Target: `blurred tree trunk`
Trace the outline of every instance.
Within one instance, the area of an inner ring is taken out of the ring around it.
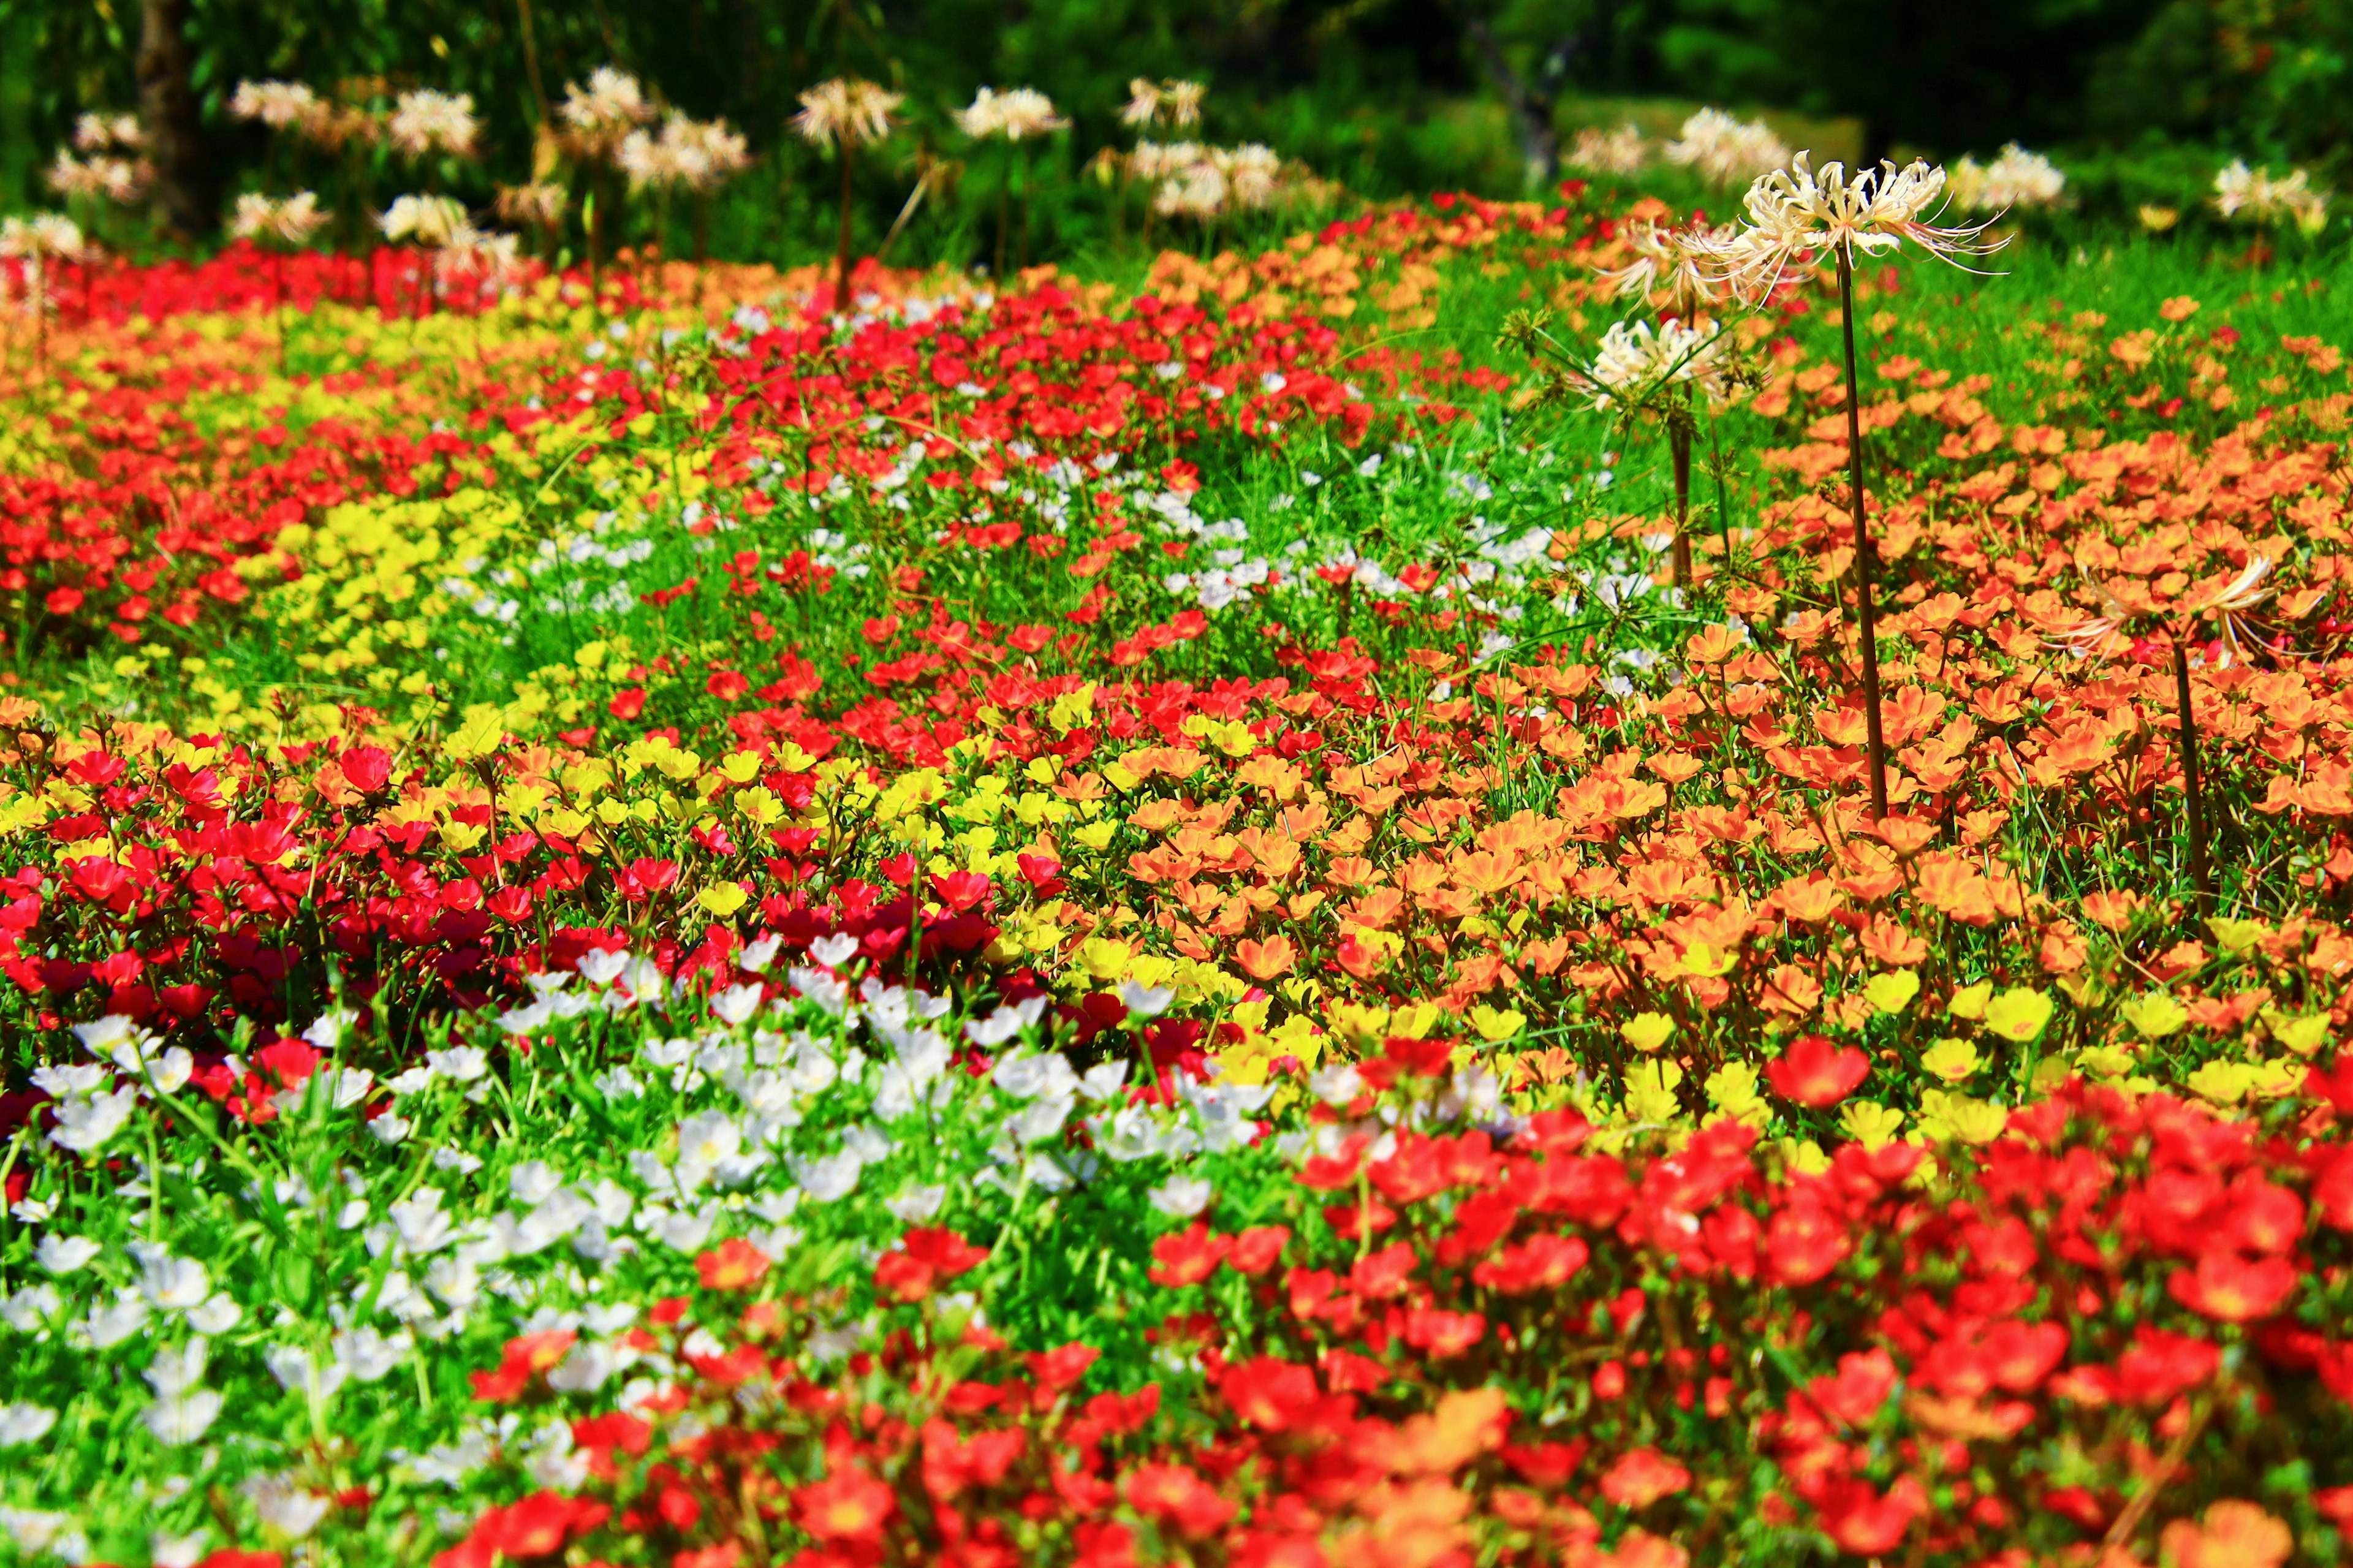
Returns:
[[[1557,175],[1560,163],[1559,137],[1556,121],[1557,100],[1580,43],[1577,31],[1567,32],[1543,52],[1535,70],[1525,76],[1514,68],[1488,16],[1472,10],[1464,15],[1464,28],[1484,70],[1503,100],[1521,141],[1529,188],[1541,190]]]
[[[193,80],[193,53],[186,36],[188,0],[142,0],[142,33],[136,68],[142,121],[150,140],[149,154],[155,169],[154,198],[166,228],[177,238],[194,241],[209,236],[217,224],[218,195],[214,167],[198,113]]]

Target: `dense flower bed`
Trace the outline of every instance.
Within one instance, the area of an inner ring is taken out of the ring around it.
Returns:
[[[2100,293],[1987,322],[1999,284],[1946,306],[1877,271],[1860,279],[1890,814],[1873,818],[1847,580],[1847,407],[1823,289],[1793,280],[1743,327],[1749,391],[1710,426],[1690,587],[1672,585],[1668,484],[1641,431],[1553,414],[1484,340],[1522,303],[1598,331],[1625,225],[1570,197],[1556,208],[1446,201],[1372,213],[1253,257],[1164,258],[1130,288],[1039,272],[1006,292],[865,268],[856,315],[810,315],[811,277],[634,267],[455,302],[360,288],[396,260],[108,273],[12,361],[0,468],[8,671],[0,702],[0,1173],[10,1210],[0,1236],[0,1521],[22,1554],[187,1564],[229,1551],[398,1561],[1254,1563],[1721,1562],[1829,1551],[1916,1563],[2333,1561],[2352,1504],[2344,1310],[2353,789],[2343,638],[2345,363],[2300,296]],[[2192,714],[2211,875],[2189,854],[2183,710]]]

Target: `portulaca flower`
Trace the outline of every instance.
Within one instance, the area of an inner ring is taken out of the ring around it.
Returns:
[[[53,1234],[44,1236],[36,1247],[36,1257],[44,1269],[54,1275],[61,1276],[79,1270],[100,1252],[100,1244],[86,1237],[69,1237]]]
[[[310,1535],[323,1520],[332,1504],[332,1499],[295,1484],[290,1476],[256,1476],[248,1479],[239,1488],[266,1525],[291,1540],[300,1540]]]
[[[1188,1220],[1201,1215],[1214,1196],[1214,1189],[1208,1180],[1181,1174],[1174,1176],[1147,1194],[1147,1201],[1157,1212],[1175,1219]]]
[[[0,1406],[0,1449],[30,1446],[40,1441],[53,1427],[57,1420],[57,1412],[53,1409],[24,1401]]]

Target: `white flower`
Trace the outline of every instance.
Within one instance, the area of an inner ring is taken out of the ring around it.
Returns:
[[[919,1225],[929,1221],[938,1213],[944,1200],[946,1190],[944,1185],[929,1185],[916,1184],[886,1200],[885,1207],[904,1225]]]
[[[1214,1196],[1214,1188],[1207,1180],[1176,1174],[1147,1194],[1147,1202],[1158,1212],[1172,1218],[1190,1219],[1201,1214]]]
[[[1318,1070],[1309,1079],[1309,1089],[1327,1104],[1337,1107],[1350,1104],[1364,1092],[1364,1081],[1355,1067],[1348,1064],[1333,1064]]]
[[[162,1247],[147,1243],[131,1243],[129,1250],[142,1266],[138,1289],[150,1305],[164,1310],[185,1311],[201,1304],[212,1289],[208,1272],[200,1262],[174,1255]]]
[[[0,1449],[29,1446],[38,1442],[55,1425],[58,1414],[54,1409],[28,1403],[19,1402],[0,1406]]]
[[[227,1332],[237,1325],[242,1316],[242,1309],[225,1293],[216,1292],[198,1306],[184,1313],[185,1323],[199,1333],[215,1336]]]
[[[1058,1052],[1008,1056],[999,1060],[992,1071],[992,1080],[999,1089],[1020,1098],[1069,1098],[1076,1094],[1080,1082],[1066,1058]]]
[[[286,130],[314,113],[321,105],[314,89],[304,84],[275,80],[259,81],[239,80],[230,100],[230,114],[238,119],[258,120],[273,130]]]
[[[665,1245],[681,1253],[694,1253],[705,1245],[715,1224],[718,1211],[710,1208],[691,1214],[656,1209],[650,1205],[641,1216],[641,1222]]]
[[[323,1368],[317,1365],[310,1349],[301,1346],[273,1344],[265,1346],[262,1352],[265,1364],[282,1387],[317,1403],[330,1399],[349,1375],[345,1368],[332,1361]]]
[[[389,241],[396,243],[407,238],[431,249],[446,246],[469,226],[463,207],[452,198],[440,195],[402,195],[376,221]]]
[[[489,1068],[488,1056],[479,1047],[457,1046],[427,1052],[427,1063],[437,1074],[458,1082],[470,1082],[485,1076]]]
[[[238,196],[230,229],[233,237],[273,240],[293,247],[307,244],[328,221],[330,216],[321,209],[314,194],[305,190],[281,201],[259,193],[246,193]],[[322,1050],[332,1050],[334,1035],[331,1030],[326,1044],[312,1040]],[[324,1018],[311,1026],[314,1031],[327,1025]]]
[[[1899,171],[1891,162],[1850,175],[1834,161],[1816,172],[1801,151],[1786,169],[1766,174],[1753,184],[1744,199],[1748,224],[1722,257],[1725,281],[1745,298],[1760,300],[1804,258],[1876,255],[1897,251],[1908,243],[1957,266],[1958,257],[1988,254],[2002,242],[1985,240],[1986,223],[1950,228],[1934,226],[1925,216],[1944,193],[1946,173],[1917,160]]]
[[[385,1145],[394,1145],[403,1141],[413,1129],[413,1123],[410,1120],[386,1110],[366,1123],[370,1135]]]
[[[1080,1079],[1080,1090],[1089,1099],[1096,1100],[1110,1100],[1118,1093],[1124,1085],[1131,1064],[1123,1058],[1103,1061],[1091,1068]]]
[[[2014,142],[2005,145],[1990,163],[1980,165],[1973,157],[1964,156],[1949,171],[1949,186],[1955,205],[1964,211],[2005,211],[2020,208],[2046,208],[2059,205],[2064,198],[2065,176],[2047,157],[2026,150]]]
[[[856,955],[860,949],[859,940],[845,933],[836,932],[811,942],[807,950],[810,957],[818,963],[831,969],[838,969]]]
[[[752,1016],[761,1005],[763,987],[756,984],[739,984],[717,992],[711,999],[711,1007],[713,1014],[731,1026],[740,1026]]]
[[[386,137],[396,150],[410,157],[424,157],[438,150],[459,157],[472,156],[479,128],[470,94],[453,95],[421,89],[400,94],[386,127]]]
[[[239,1488],[267,1526],[290,1539],[300,1540],[311,1534],[323,1519],[332,1503],[330,1498],[300,1487],[285,1477],[256,1476]]]
[[[1568,166],[1607,175],[1624,176],[1639,174],[1648,162],[1651,147],[1638,126],[1626,122],[1607,132],[1595,126],[1579,129],[1564,161]]]
[[[680,1126],[678,1133],[677,1179],[681,1187],[690,1190],[702,1184],[723,1164],[733,1159],[742,1149],[742,1130],[735,1121],[723,1112],[713,1110],[699,1113]]]
[[[149,1541],[152,1568],[195,1568],[206,1554],[205,1550],[209,1539],[209,1531],[201,1527],[189,1534],[176,1536],[161,1531],[152,1532]]]
[[[596,949],[582,955],[576,965],[577,973],[593,985],[605,986],[617,980],[628,965],[631,956],[627,950]]]
[[[764,932],[760,937],[746,943],[737,956],[737,963],[744,970],[756,973],[765,973],[781,946],[781,939],[772,933]]]
[[[903,100],[903,95],[891,92],[870,81],[853,78],[833,78],[798,94],[801,110],[791,121],[794,130],[806,140],[821,147],[851,146],[878,142],[889,134],[892,114]]]
[[[617,983],[635,1000],[640,1002],[659,1002],[667,994],[668,983],[658,965],[649,958],[640,956],[629,959]]]
[[[965,134],[978,139],[999,135],[1015,142],[1069,126],[1069,121],[1057,117],[1050,98],[1035,89],[1023,87],[1001,93],[982,86],[971,106],[956,112],[957,122]]]
[[[1006,1131],[1020,1145],[1038,1142],[1058,1136],[1074,1110],[1074,1100],[1065,1098],[1040,1098],[1005,1121]]]
[[[71,1521],[69,1516],[61,1512],[0,1507],[0,1525],[19,1552],[28,1558],[38,1554],[69,1539],[65,1532]]]
[[[149,1304],[134,1290],[120,1294],[113,1304],[94,1306],[84,1320],[84,1327],[93,1346],[102,1351],[127,1340],[145,1328],[150,1316]]]
[[[593,70],[587,89],[567,82],[565,100],[558,113],[568,129],[594,139],[608,140],[627,127],[650,120],[654,113],[637,78],[607,65]]]
[[[509,1193],[519,1202],[527,1205],[542,1203],[562,1186],[564,1178],[551,1164],[542,1160],[532,1160],[515,1167],[508,1176]]]
[[[1173,988],[1156,988],[1145,986],[1133,980],[1123,982],[1117,992],[1118,996],[1133,1016],[1146,1018],[1154,1017],[1166,1011],[1176,996]]]
[[[420,1065],[409,1068],[385,1080],[385,1087],[397,1099],[410,1098],[426,1090],[438,1077],[429,1065]]]
[[[1605,333],[1590,367],[1584,374],[1585,386],[1597,410],[1622,406],[1641,408],[1668,386],[1689,384],[1717,403],[1728,396],[1732,385],[1723,352],[1725,345],[1720,325],[1711,320],[1697,325],[1683,320],[1662,321],[1655,332],[1648,321],[1628,321],[1616,323]]]
[[[101,1248],[99,1243],[86,1237],[64,1237],[53,1233],[43,1237],[36,1247],[36,1256],[44,1269],[54,1275],[64,1275],[77,1271],[97,1256]]]
[[[857,1186],[863,1166],[855,1154],[843,1153],[807,1162],[794,1161],[795,1178],[811,1200],[821,1203],[834,1202],[849,1195]]]
[[[413,1351],[414,1340],[405,1330],[387,1336],[364,1324],[357,1329],[339,1331],[332,1338],[332,1351],[338,1375],[348,1375],[366,1384],[380,1380]]]
[[[558,1392],[582,1394],[595,1393],[620,1365],[618,1354],[608,1342],[597,1340],[579,1340],[570,1349],[562,1362],[546,1374],[549,1387]]]
[[[405,1251],[411,1255],[422,1256],[448,1245],[454,1239],[454,1229],[450,1216],[441,1209],[442,1189],[427,1185],[419,1189],[411,1197],[390,1204],[388,1213]]]
[[[1782,166],[1791,156],[1791,150],[1762,121],[1742,121],[1714,108],[1703,108],[1685,120],[1679,138],[1663,149],[1669,162],[1694,168],[1709,183],[1720,185],[1736,184]]]
[[[18,1333],[38,1334],[64,1306],[64,1300],[53,1286],[43,1282],[23,1288],[5,1299],[0,1299],[0,1318]]]
[[[30,1074],[33,1086],[58,1100],[83,1097],[95,1093],[109,1082],[111,1076],[106,1068],[96,1063],[43,1065]]]

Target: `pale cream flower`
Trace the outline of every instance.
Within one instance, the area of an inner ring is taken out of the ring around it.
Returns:
[[[386,128],[387,138],[396,150],[411,158],[426,157],[438,151],[461,158],[473,156],[479,128],[470,94],[447,94],[430,89],[417,89],[399,95]]]
[[[1630,176],[1640,173],[1650,160],[1650,144],[1636,125],[1627,122],[1607,132],[1595,126],[1579,129],[1565,161],[1570,167],[1610,176]]]
[[[1794,268],[1822,257],[1843,257],[1851,266],[1857,256],[1893,253],[1908,244],[1957,266],[1959,257],[1989,254],[2004,241],[1985,239],[1986,224],[1941,228],[1926,218],[1944,193],[1945,172],[1917,160],[1899,171],[1890,161],[1849,176],[1842,164],[1832,161],[1816,172],[1802,151],[1792,158],[1789,169],[1767,173],[1752,185],[1744,200],[1748,224],[1725,250],[1719,261],[1723,280],[1744,299],[1762,299]]]
[[[470,227],[463,205],[447,195],[402,195],[376,221],[388,240],[396,243],[406,239],[425,247],[437,248],[449,244]]]
[[[1129,86],[1130,99],[1120,113],[1121,122],[1133,127],[1149,127],[1155,123],[1159,116],[1164,95],[1158,84],[1141,77],[1131,79]]]
[[[814,86],[798,95],[802,109],[791,122],[796,132],[806,140],[820,147],[856,146],[880,142],[889,134],[892,114],[904,98],[864,79],[835,78]]]
[[[1789,147],[1762,121],[1743,121],[1714,108],[1704,108],[1686,119],[1678,139],[1665,145],[1664,153],[1669,162],[1694,168],[1709,184],[1731,186],[1784,166],[1793,155]]]
[[[280,201],[257,192],[239,195],[231,226],[232,237],[274,240],[293,247],[307,244],[328,221],[328,215],[320,209],[315,194],[304,190]]]
[[[1687,316],[1724,298],[1725,259],[1737,239],[1737,231],[1729,225],[1708,226],[1697,224],[1678,227],[1645,222],[1630,224],[1620,234],[1636,256],[1626,267],[1599,272],[1599,279],[1617,298],[1648,298],[1662,289],[1668,295],[1663,306],[1678,316]]]
[[[1654,330],[1648,321],[1630,320],[1616,323],[1604,334],[1592,363],[1572,380],[1598,410],[1641,406],[1668,386],[1686,384],[1719,405],[1728,399],[1735,384],[1721,324],[1712,321],[1664,320]]]
[[[1021,88],[1000,93],[988,87],[980,88],[972,105],[956,112],[957,122],[965,134],[979,140],[997,135],[1016,142],[1067,127],[1070,121],[1057,116],[1048,96],[1032,89]]]
[[[2311,185],[2308,170],[2295,168],[2284,178],[2274,180],[2267,170],[2253,170],[2242,160],[2235,159],[2216,174],[2212,205],[2220,216],[2259,225],[2292,221],[2306,234],[2316,234],[2325,226],[2331,195],[2327,190]]]
[[[324,107],[312,89],[306,84],[276,80],[240,80],[232,96],[229,112],[237,119],[257,121],[274,130],[283,130],[300,125]]]
[[[557,113],[567,129],[593,142],[611,143],[633,127],[650,121],[655,113],[636,77],[609,66],[600,66],[592,72],[586,88],[567,82],[565,100]]]
[[[569,204],[569,194],[562,184],[549,180],[519,185],[500,185],[497,190],[494,210],[501,220],[512,224],[525,224],[541,227],[553,227],[561,222]]]
[[[2055,207],[2064,201],[2065,175],[2048,158],[2012,142],[2006,144],[1990,163],[1981,165],[1972,157],[1963,156],[1949,172],[1948,186],[1954,205],[1962,211],[2001,211]]]
[[[15,217],[0,219],[0,258],[23,258],[37,262],[44,258],[76,259],[85,252],[85,240],[78,225],[69,217],[54,214],[38,214],[29,219]]]
[[[1181,128],[1198,123],[1206,89],[1202,83],[1180,79],[1165,82],[1163,109],[1171,125]]]

